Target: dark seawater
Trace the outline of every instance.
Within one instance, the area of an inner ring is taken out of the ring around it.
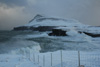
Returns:
[[[11,50],[19,49],[23,47],[32,46],[32,44],[29,43],[29,42],[27,42],[27,40],[23,39],[23,37],[22,36],[29,35],[29,34],[34,34],[34,32],[33,31],[0,31],[0,55],[1,53],[7,53],[10,52]],[[20,36],[20,38],[19,37],[17,38],[17,36]],[[28,44],[27,43],[28,43]],[[29,44],[29,45],[28,45]]]
[[[0,31],[0,43],[8,41],[13,37],[18,35],[22,35],[33,34],[35,32],[31,31]]]
[[[23,48],[27,49],[28,48],[31,50],[33,50],[33,47],[40,46],[41,49],[40,52],[46,52],[59,50],[63,49],[64,50],[75,50],[88,51],[97,50],[99,49],[100,51],[100,45],[96,45],[91,43],[85,42],[80,42],[68,41],[66,40],[67,36],[64,41],[63,39],[62,41],[63,37],[54,37],[46,36],[48,37],[44,36],[40,37],[40,35],[41,35],[45,32],[40,32],[26,31],[0,31],[0,54],[4,53],[8,53],[14,50],[17,50]],[[28,36],[26,35],[31,35],[36,37],[31,37],[31,38]]]

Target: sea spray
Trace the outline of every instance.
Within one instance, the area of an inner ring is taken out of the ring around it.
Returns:
[[[29,46],[21,48],[14,50],[13,50],[9,53],[14,54],[22,54],[22,55],[30,57],[32,53],[38,53],[41,49],[39,43],[33,41],[34,45],[33,46]]]

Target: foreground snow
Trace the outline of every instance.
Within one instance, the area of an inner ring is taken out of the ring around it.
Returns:
[[[0,67],[37,67],[39,66],[35,64],[27,58],[26,58],[21,55],[13,55],[7,54],[3,54],[1,55],[0,56]]]
[[[26,53],[26,55],[20,55],[6,54],[1,54],[0,57],[0,67],[51,67],[51,52],[47,52],[49,53],[30,53],[29,57]],[[81,60],[80,59],[81,65],[84,65],[86,67],[100,67],[100,63],[99,65],[100,59],[100,52],[98,51],[95,51],[91,52],[80,52],[80,56]],[[76,51],[62,51],[62,63],[63,67],[78,67],[78,52]],[[61,51],[55,51],[57,52],[52,52],[52,67],[61,67]],[[45,60],[43,58],[44,56]]]
[[[28,44],[32,44],[37,45],[30,48],[28,47],[16,50],[11,52],[12,53],[6,54],[0,54],[0,67],[51,67],[51,53],[52,55],[52,67],[61,67],[61,51],[51,52],[43,53],[39,53],[39,49],[40,51],[41,49],[39,45],[40,44],[33,41],[32,42],[30,41],[23,41],[26,45],[26,43]],[[86,46],[90,44],[86,42],[86,44],[81,44],[80,47],[77,43],[76,45],[75,42],[79,41],[77,42],[79,42],[81,41],[79,40],[84,41],[83,37],[86,37],[84,36],[79,35],[75,34],[77,35],[73,34],[78,32],[75,31],[69,31],[71,32],[67,32],[72,36],[65,38],[67,37],[58,37],[55,36],[51,37],[49,36],[45,33],[43,33],[35,35],[28,35],[25,37],[24,35],[24,38],[32,38],[45,37],[43,36],[50,38],[57,38],[57,41],[59,38],[62,39],[60,40],[64,42],[65,41],[69,41],[67,40],[71,41],[72,40],[76,41],[73,43],[75,44],[67,44],[65,43],[66,46],[70,48],[69,46],[72,46],[74,50],[75,47],[77,50],[81,48],[81,46],[85,46],[86,49],[87,47],[87,49],[91,47],[91,48],[93,48],[92,45],[93,44],[98,47],[100,47],[99,45],[100,43],[100,38],[93,38],[86,36],[87,38],[91,44],[89,45],[91,46]],[[89,49],[90,51],[85,50],[80,52],[80,61],[81,65],[84,65],[86,67],[100,67],[100,63],[99,65],[100,59],[100,53],[98,48],[98,51],[92,51]],[[78,51],[72,51],[72,47],[69,52],[67,49],[67,48],[65,49],[68,51],[62,51],[62,63],[63,67],[78,67],[79,64],[78,59]],[[78,36],[79,38],[78,40],[76,37]],[[75,46],[77,46],[78,45],[77,49]],[[43,58],[44,56],[45,60]],[[21,41],[20,43],[22,44]],[[73,36],[77,36],[75,37]],[[76,39],[74,40],[74,38]]]

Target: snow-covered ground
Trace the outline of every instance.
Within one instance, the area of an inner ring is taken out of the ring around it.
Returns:
[[[61,51],[56,51],[56,52],[40,53],[34,53],[34,52],[29,55],[24,54],[24,55],[8,54],[1,54],[0,57],[0,67],[61,67],[61,62],[62,64],[62,67],[78,67],[79,63],[78,55],[78,51],[62,51],[62,63],[61,61]],[[86,67],[100,67],[100,63],[99,65],[100,59],[100,53],[99,51],[87,52],[82,52],[81,50],[80,55],[80,64],[85,66]],[[51,53],[52,55],[52,63],[51,60]]]
[[[33,63],[35,62],[30,61],[28,58],[24,57],[21,55],[17,55],[5,54],[1,54],[0,57],[0,67],[37,67],[39,66]]]

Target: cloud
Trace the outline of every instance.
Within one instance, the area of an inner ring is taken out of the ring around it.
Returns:
[[[27,4],[27,0],[0,0],[1,3],[5,3],[5,4],[10,6],[14,5],[21,6],[25,6]]]
[[[63,18],[72,18],[78,20],[83,23],[93,25],[100,25],[99,20],[100,22],[99,16],[100,18],[100,0],[8,0],[10,1],[6,0],[0,0],[0,29],[11,29],[16,26],[20,25],[24,25],[24,24],[28,23],[28,21],[32,19],[36,14],[43,14],[49,16],[55,16]]]
[[[30,17],[29,14],[24,12],[24,11],[26,8],[22,6],[21,8],[21,6],[19,7],[20,6],[10,7],[5,4],[2,4],[2,6],[0,6],[0,29],[11,29],[15,26],[24,24],[29,21],[27,19]]]
[[[37,11],[36,10],[31,8],[31,4],[29,7],[29,3],[31,3],[31,1],[27,0],[20,0],[22,1],[18,0],[8,0],[10,1],[6,0],[0,0],[0,30],[11,30],[12,28],[20,25],[24,25],[25,24],[29,22],[27,21],[29,21],[35,16]]]

